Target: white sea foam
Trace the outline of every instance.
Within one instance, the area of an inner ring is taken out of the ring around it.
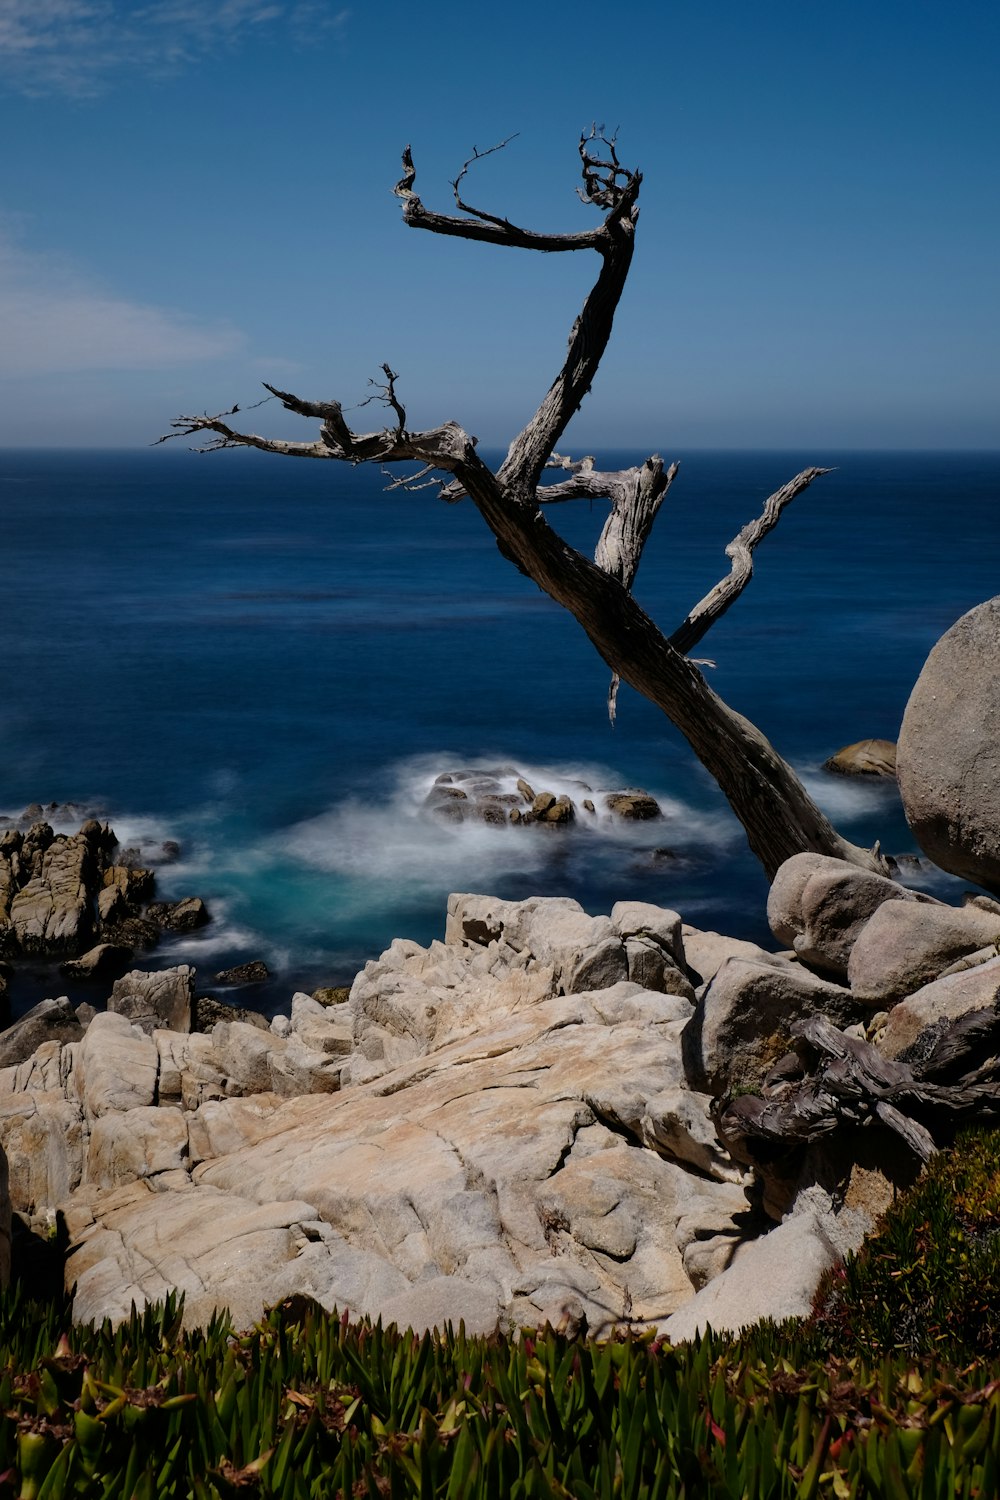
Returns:
[[[733,826],[727,817],[701,812],[653,787],[664,818],[639,823],[614,818],[604,805],[605,793],[624,790],[621,778],[601,765],[569,764],[556,767],[524,763],[515,765],[498,757],[465,759],[441,753],[407,759],[395,766],[393,787],[383,797],[349,798],[290,829],[282,841],[286,853],[307,866],[362,880],[386,880],[398,884],[489,887],[489,882],[510,873],[529,876],[556,861],[618,850],[651,850],[661,846],[721,850],[734,840]],[[570,828],[483,823],[474,817],[462,822],[443,821],[424,806],[438,775],[468,773],[491,777],[502,794],[516,794],[519,776],[535,790],[569,796],[578,805],[587,797],[595,804],[595,814],[581,816]]]
[[[895,782],[890,779],[837,776],[812,765],[798,768],[798,773],[808,792],[834,823],[868,820],[889,810],[899,808],[899,793]]]

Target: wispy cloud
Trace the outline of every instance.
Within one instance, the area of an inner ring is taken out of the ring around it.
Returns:
[[[342,32],[351,12],[325,0],[205,0],[153,0],[137,7],[112,0],[0,0],[0,80],[27,94],[61,93],[84,98],[103,92],[124,69],[162,75],[241,45],[248,37],[264,33],[284,35],[295,45],[319,34]]]
[[[89,283],[55,257],[30,256],[11,239],[0,234],[0,379],[101,370],[154,370],[190,362],[224,358],[243,347],[243,336],[235,329],[219,324],[204,325],[184,314],[120,297]]]

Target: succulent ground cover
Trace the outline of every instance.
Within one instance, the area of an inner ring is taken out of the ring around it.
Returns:
[[[967,1497],[992,1497],[1000,1486],[1000,1352],[1000,1136],[964,1136],[896,1206],[859,1256],[823,1285],[814,1317],[802,1324],[766,1325],[736,1340],[711,1336],[674,1348],[648,1336],[601,1343],[576,1340],[552,1330],[518,1340],[467,1338],[461,1330],[441,1340],[336,1319],[305,1298],[286,1301],[250,1332],[236,1336],[221,1317],[208,1330],[182,1333],[175,1299],[116,1327],[72,1328],[67,1302],[31,1303],[15,1289],[0,1305],[0,1497],[33,1500],[256,1496],[298,1497],[572,1497],[576,1500],[678,1500],[682,1497]]]

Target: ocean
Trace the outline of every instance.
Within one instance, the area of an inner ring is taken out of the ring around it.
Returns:
[[[226,993],[271,1014],[296,990],[343,983],[398,935],[425,943],[442,934],[449,891],[573,896],[595,914],[626,898],[674,907],[694,924],[764,941],[766,884],[726,803],[667,720],[624,686],[614,729],[606,717],[607,670],[575,623],[502,558],[470,502],[446,507],[429,491],[387,493],[380,472],[241,452],[0,451],[0,497],[6,558],[0,685],[0,812],[16,818],[28,803],[75,803],[110,820],[122,843],[158,860],[164,839],[177,840],[181,858],[156,865],[161,896],[203,895],[214,921],[138,960],[144,968],[194,962],[202,991],[223,966],[262,957],[273,974],[267,985]],[[895,738],[910,688],[933,641],[967,609],[998,591],[1000,454],[667,452],[682,462],[638,574],[635,596],[668,633],[728,567],[723,548],[774,488],[811,463],[836,467],[794,503],[757,553],[752,585],[697,649],[716,691],[768,733],[845,835],[896,854],[914,851],[894,786],[837,780],[820,767],[837,747],[868,736]],[[520,771],[536,789],[643,787],[661,801],[663,820],[631,826],[603,818],[564,831],[437,822],[421,806],[436,775],[475,768]],[[573,543],[592,553],[605,506],[553,507],[548,518]],[[67,987],[49,972],[31,971],[14,981],[15,1009]],[[602,468],[640,461],[643,453],[599,453]],[[57,828],[79,818],[56,811]],[[951,888],[927,871],[930,888]]]

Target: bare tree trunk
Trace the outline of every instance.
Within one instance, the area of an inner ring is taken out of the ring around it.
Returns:
[[[669,643],[622,584],[570,547],[549,527],[539,512],[530,513],[507,506],[492,473],[477,461],[475,465],[462,464],[456,473],[496,537],[501,551],[552,598],[572,613],[612,671],[660,709],[676,725],[719,786],[746,831],[749,844],[770,879],[785,859],[805,850],[830,855],[870,868],[885,868],[877,855],[843,840],[809,796],[798,777],[753,724],[727,706],[710,687],[696,665]]]
[[[514,439],[496,474],[478,457],[474,441],[453,421],[426,432],[410,432],[389,365],[377,394],[395,416],[397,425],[368,433],[352,432],[337,401],[315,402],[266,386],[290,411],[321,421],[319,437],[310,443],[275,440],[236,430],[228,420],[239,408],[214,416],[181,417],[170,435],[214,433],[210,448],[250,446],[286,456],[387,464],[415,461],[424,466],[417,475],[394,482],[409,488],[424,488],[425,476],[443,473],[451,479],[430,479],[447,502],[469,497],[495,536],[500,552],[576,618],[613,673],[608,706],[613,720],[619,678],[652,702],[676,725],[727,797],[769,879],[786,858],[806,850],[831,855],[868,868],[886,869],[877,849],[866,851],[844,840],[810,798],[800,780],[758,729],[717,697],[687,654],[738,597],[751,578],[753,549],[774,526],[785,506],[826,470],[805,470],[769,498],[760,517],[749,523],[727,549],[732,571],[688,615],[670,638],[664,635],[635,602],[630,592],[647,537],[678,466],[665,470],[657,455],[632,469],[601,474],[589,458],[574,463],[554,451],[597,374],[632,259],[641,175],[621,167],[613,140],[594,131],[580,141],[584,201],[605,214],[599,227],[574,234],[538,234],[465,203],[460,188],[471,164],[487,153],[474,152],[453,184],[458,216],[428,211],[414,191],[415,171],[408,147],[397,189],[408,226],[447,236],[548,253],[594,250],[603,262],[596,282],[572,328],[565,361],[531,421]],[[592,562],[567,544],[544,520],[541,506],[579,499],[608,499],[612,507]],[[546,486],[539,482],[546,467],[568,471],[570,478]]]

